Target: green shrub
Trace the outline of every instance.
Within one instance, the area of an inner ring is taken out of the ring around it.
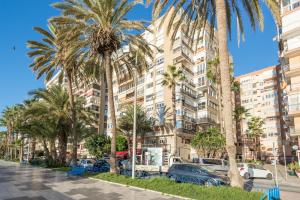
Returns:
[[[92,176],[95,178],[122,184],[158,191],[163,193],[181,196],[194,199],[205,200],[239,200],[244,199],[251,200],[255,200],[259,199],[261,194],[257,192],[248,192],[243,190],[239,188],[227,187],[210,187],[200,186],[195,184],[183,183],[177,183],[166,178],[161,178],[139,179],[131,179],[131,177],[108,173],[105,173]]]

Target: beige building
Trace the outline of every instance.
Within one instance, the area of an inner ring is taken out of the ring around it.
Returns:
[[[144,108],[149,116],[158,119],[158,113],[165,108],[170,109],[168,114],[172,114],[172,109],[171,90],[162,85],[163,73],[166,72],[168,65],[175,65],[184,72],[186,79],[178,84],[176,88],[176,108],[178,137],[177,154],[187,160],[197,157],[195,151],[191,148],[190,143],[195,134],[197,129],[199,129],[218,124],[218,100],[216,86],[206,78],[206,72],[207,62],[212,59],[217,55],[216,51],[218,42],[215,38],[209,42],[209,32],[206,30],[201,33],[201,39],[197,47],[190,45],[187,37],[183,31],[178,33],[172,45],[171,36],[167,34],[167,26],[165,23],[159,28],[160,18],[157,22],[149,27],[153,32],[146,32],[141,35],[151,44],[161,48],[163,52],[155,52],[154,60],[149,60],[148,69],[138,78],[137,95],[137,100]],[[171,123],[168,119],[164,127],[158,126],[154,127],[155,132],[146,134],[144,141],[141,141],[143,147],[162,147],[166,160],[173,148],[174,136],[172,130]],[[134,95],[133,80],[125,78],[118,82],[115,75],[114,82],[114,90],[116,103],[117,117],[122,114],[122,110],[124,105],[132,104]],[[111,124],[108,115],[108,122],[107,133],[110,134]],[[181,29],[186,28],[184,24]]]
[[[300,0],[283,0],[281,5],[281,9],[282,25],[279,30],[279,34],[280,59],[282,68],[284,72],[284,76],[285,80],[283,84],[283,88],[285,89],[286,98],[285,100],[287,105],[286,110],[288,117],[285,118],[289,126],[289,132],[292,142],[300,148]]]
[[[236,79],[240,84],[240,94],[236,94],[236,104],[245,107],[251,115],[245,119],[237,126],[238,154],[245,159],[252,159],[255,157],[254,152],[255,154],[253,139],[247,136],[248,130],[248,122],[252,116],[259,117],[264,120],[263,131],[264,132],[260,138],[260,156],[263,160],[272,159],[273,155],[273,144],[281,157],[283,150],[282,144],[285,144],[286,136],[286,128],[282,114],[282,92],[280,85],[281,70],[280,66],[272,66],[254,72],[237,77]]]

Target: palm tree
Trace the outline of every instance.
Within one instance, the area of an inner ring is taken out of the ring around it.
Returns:
[[[112,126],[111,131],[112,140],[111,141],[111,172],[117,172],[116,163],[116,122],[113,87],[113,70],[118,74],[118,69],[112,65],[112,56],[118,56],[117,51],[121,49],[124,44],[132,43],[145,51],[150,50],[147,44],[141,35],[134,35],[132,30],[139,31],[145,30],[145,23],[140,21],[128,20],[126,15],[140,2],[138,1],[98,0],[89,0],[87,1],[67,1],[54,4],[54,7],[61,9],[63,16],[53,18],[52,21],[53,21],[59,24],[72,24],[72,27],[68,33],[82,33],[87,42],[86,50],[89,50],[95,56],[99,56],[102,58],[107,82],[108,94],[108,101]]]
[[[74,98],[73,83],[77,81],[75,77],[79,74],[79,65],[80,61],[78,61],[79,55],[81,52],[79,47],[81,43],[78,37],[73,36],[73,37],[66,38],[62,37],[62,33],[65,31],[66,27],[57,25],[52,23],[48,27],[49,31],[39,27],[35,27],[34,30],[43,36],[42,42],[36,41],[28,41],[27,45],[31,50],[28,55],[35,58],[33,64],[32,62],[31,67],[37,74],[37,78],[39,78],[45,74],[46,76],[46,81],[50,80],[57,69],[61,69],[60,74],[60,80],[66,75],[68,82],[67,86],[69,97],[69,101],[72,112],[71,115],[71,134],[73,138],[73,142],[72,157],[73,163],[76,163],[77,157],[77,148],[76,119],[75,100]]]
[[[173,126],[174,144],[173,149],[171,153],[171,156],[176,156],[177,152],[177,140],[176,121],[176,85],[181,81],[185,80],[185,77],[183,71],[179,69],[177,69],[177,67],[173,65],[169,65],[167,68],[167,72],[164,73],[163,76],[164,77],[162,83],[162,85],[166,86],[171,89],[172,93],[172,108]]]
[[[47,90],[40,89],[42,90],[37,90],[30,92],[34,97],[43,100],[37,102],[32,106],[31,111],[39,114],[40,115],[46,115],[44,114],[50,115],[55,118],[57,126],[56,128],[58,133],[58,139],[59,143],[58,144],[59,154],[58,161],[60,165],[65,165],[66,159],[67,142],[68,136],[68,131],[70,123],[70,116],[69,97],[66,91],[62,87],[58,86],[54,86]]]
[[[247,132],[248,136],[254,140],[254,149],[255,159],[258,159],[256,158],[261,157],[260,152],[260,136],[264,133],[263,129],[264,121],[263,119],[259,117],[253,116],[247,124],[248,126]],[[259,153],[259,157],[258,155]]]
[[[241,32],[244,39],[244,26],[241,13],[241,6],[243,7],[249,17],[251,25],[254,31],[258,25],[262,31],[263,27],[263,14],[261,8],[261,2],[264,2],[270,9],[277,21],[280,21],[279,5],[277,0],[267,0],[263,1],[255,0],[243,0],[241,3],[235,0],[230,1],[224,0],[206,0],[194,1],[184,0],[180,1],[172,0],[166,0],[162,1],[158,0],[153,0],[153,13],[154,18],[157,18],[163,11],[170,14],[168,25],[169,33],[172,29],[172,39],[174,40],[178,31],[181,31],[180,26],[185,22],[188,27],[186,30],[188,36],[190,36],[190,42],[193,44],[195,40],[197,45],[201,36],[198,32],[205,27],[210,27],[211,36],[214,32],[214,28],[216,24],[218,29],[217,34],[219,42],[219,53],[221,82],[224,108],[223,106],[223,111],[228,116],[232,116],[233,109],[232,108],[231,89],[230,68],[228,48],[228,34],[231,38],[232,20],[233,12],[237,18],[238,30],[238,36]],[[236,148],[234,144],[233,125],[233,119],[229,117],[225,118],[226,148],[229,158],[230,167],[229,174],[232,186],[242,187],[242,182],[237,167],[235,159],[236,153]],[[162,22],[167,18],[166,14],[163,18]],[[176,18],[177,23],[173,26]],[[148,0],[149,4],[152,0]],[[175,16],[179,16],[179,20],[177,21],[178,17]]]
[[[125,107],[121,117],[118,120],[118,128],[122,134],[126,137],[128,146],[130,146],[133,129],[134,110],[134,106],[133,105],[129,105]],[[137,134],[142,138],[144,134],[148,132],[153,131],[152,126],[153,128],[153,121],[147,117],[147,115],[142,106],[138,105],[137,106],[137,127],[136,125]]]
[[[12,149],[10,146],[14,139],[14,123],[15,107],[13,106],[11,107],[7,107],[2,111],[2,115],[0,121],[1,125],[6,127],[7,132],[6,137],[6,157],[10,157],[12,159],[13,154]]]

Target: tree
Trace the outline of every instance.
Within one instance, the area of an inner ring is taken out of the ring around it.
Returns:
[[[231,116],[233,111],[232,106],[231,90],[230,69],[228,46],[228,36],[231,37],[232,21],[232,14],[235,13],[239,30],[238,34],[239,36],[241,32],[244,39],[244,26],[241,11],[241,6],[244,8],[250,20],[251,25],[254,31],[258,25],[262,31],[263,27],[263,15],[260,3],[262,2],[258,0],[253,1],[245,0],[241,3],[237,1],[217,0],[208,0],[194,1],[184,0],[180,1],[172,0],[168,0],[162,1],[158,0],[154,0],[153,11],[153,15],[155,19],[163,12],[170,14],[168,25],[169,34],[171,32],[173,41],[174,40],[178,31],[181,31],[180,26],[185,22],[187,26],[186,33],[189,37],[190,42],[198,44],[201,34],[199,34],[200,30],[205,27],[209,27],[211,28],[210,32],[212,36],[217,23],[217,34],[219,42],[219,53],[220,67],[221,83],[224,107],[223,108],[224,115]],[[236,148],[234,144],[233,125],[233,118],[224,116],[226,140],[226,148],[229,158],[230,167],[229,174],[231,181],[231,186],[242,187],[242,181],[238,171],[235,159],[236,153]],[[280,22],[280,18],[279,5],[277,0],[265,0],[264,2],[270,9],[277,21]],[[167,18],[167,14],[163,18],[162,23]],[[178,22],[173,26],[174,22],[179,18]],[[148,0],[148,4],[153,1]]]
[[[133,32],[139,32],[145,30],[145,23],[140,21],[128,20],[127,15],[140,1],[134,1],[102,0],[98,1],[94,0],[90,0],[86,1],[67,1],[54,4],[54,7],[62,10],[63,16],[55,17],[51,21],[61,24],[71,24],[72,26],[67,34],[77,33],[81,33],[86,40],[86,50],[90,50],[94,56],[100,56],[103,61],[103,65],[105,70],[108,92],[108,100],[111,122],[112,126],[111,131],[112,136],[111,145],[111,172],[117,172],[116,163],[116,121],[114,101],[113,82],[112,80],[113,70],[117,73],[119,72],[118,68],[112,65],[113,56],[118,56],[117,51],[121,49],[123,44],[127,44],[132,43],[140,49],[151,52],[151,50],[141,35],[134,35]],[[130,72],[130,68],[127,70]]]
[[[263,129],[264,121],[263,119],[259,117],[253,116],[247,124],[248,126],[247,132],[248,136],[254,140],[254,148],[255,159],[257,159],[261,157],[260,152],[260,136],[264,133]]]
[[[129,105],[124,108],[124,111],[121,116],[118,120],[118,130],[124,135],[127,140],[127,143],[129,147],[131,144],[131,139],[133,131],[134,108],[134,106],[133,105]],[[151,119],[147,117],[147,113],[144,110],[142,106],[138,105],[136,111],[137,115],[137,119],[136,130],[138,136],[143,137],[144,134],[148,132],[152,131],[153,123]]]
[[[128,150],[128,145],[126,137],[122,135],[118,135],[116,140],[117,146],[116,150],[119,151],[123,151]]]
[[[166,86],[171,89],[172,95],[172,108],[173,124],[173,128],[174,142],[173,149],[171,153],[172,156],[176,156],[177,152],[177,140],[176,121],[176,85],[181,81],[185,80],[185,77],[183,72],[175,66],[173,65],[169,65],[166,72],[163,74],[163,78],[162,85]]]
[[[73,85],[76,80],[75,77],[78,75],[79,71],[78,57],[80,53],[78,46],[80,43],[79,37],[74,37],[64,38],[60,35],[66,30],[67,26],[59,26],[51,22],[48,27],[49,31],[39,27],[35,27],[34,30],[43,36],[41,42],[37,41],[28,41],[27,46],[32,50],[28,53],[29,57],[35,57],[34,62],[30,66],[37,74],[37,78],[39,78],[43,75],[46,75],[46,81],[50,80],[57,69],[61,68],[60,75],[60,80],[66,75],[68,82],[67,86],[71,111],[71,118],[70,131],[73,138],[73,142],[72,157],[73,163],[77,163],[77,148],[76,119],[75,98],[73,90]]]
[[[110,138],[102,134],[100,135],[94,135],[87,138],[84,145],[87,149],[91,155],[92,155],[99,159],[103,157],[105,154],[109,154],[110,152],[110,145],[111,141]]]
[[[204,157],[216,157],[217,152],[222,153],[224,149],[225,145],[225,139],[224,135],[220,134],[220,130],[218,128],[214,127],[210,128],[207,128],[209,129],[197,133],[194,137],[191,143],[192,146],[197,149],[199,154]]]

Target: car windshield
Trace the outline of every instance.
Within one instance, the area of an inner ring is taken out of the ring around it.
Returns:
[[[218,165],[222,165],[222,161],[217,159],[203,159],[203,164],[209,164]]]
[[[210,169],[212,168],[201,166],[200,169],[202,171],[205,173],[214,173],[217,171]]]
[[[265,170],[263,167],[264,166],[259,165],[255,165],[255,167],[256,169]]]

